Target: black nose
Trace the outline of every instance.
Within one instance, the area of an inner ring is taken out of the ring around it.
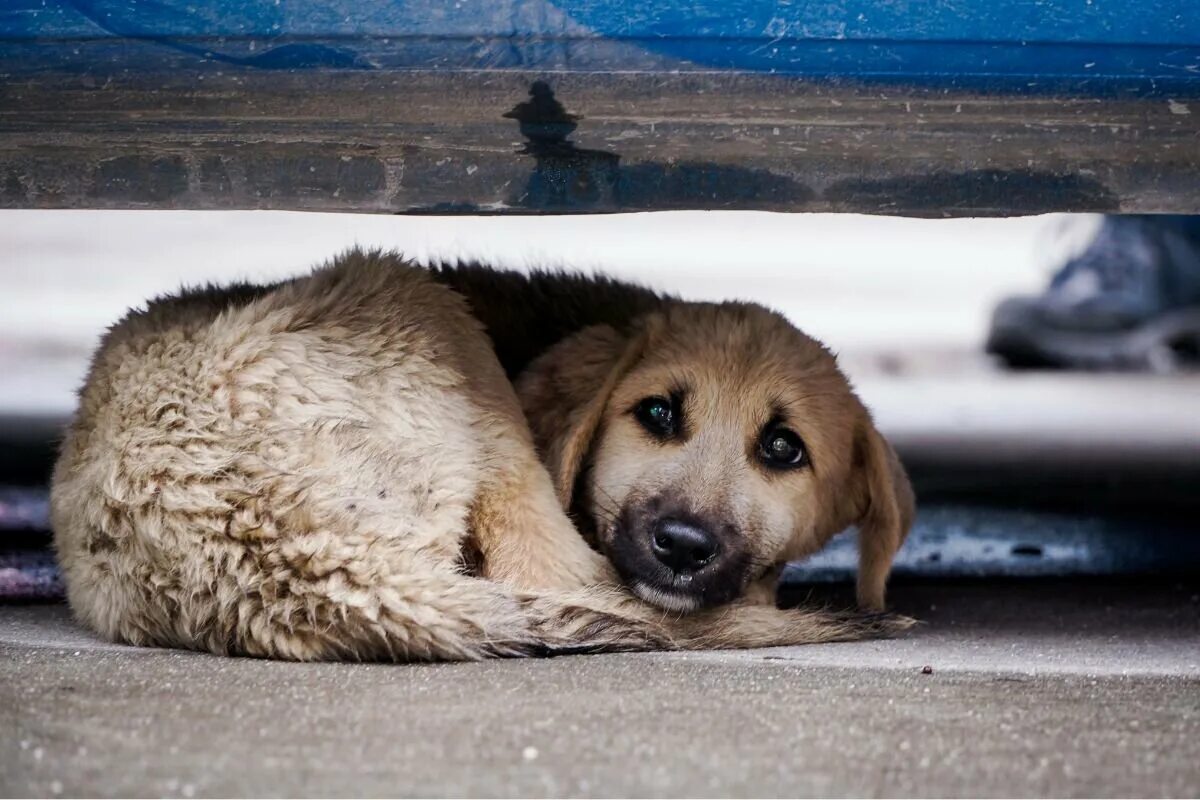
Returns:
[[[677,573],[691,572],[696,570],[713,560],[719,550],[717,541],[709,532],[693,524],[672,518],[663,518],[656,523],[653,530],[652,549],[657,559]]]

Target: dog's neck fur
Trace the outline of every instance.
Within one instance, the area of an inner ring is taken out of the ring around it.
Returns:
[[[497,270],[477,263],[432,267],[431,274],[466,297],[474,314],[484,325],[493,343],[499,359],[510,378],[514,378],[535,358],[557,342],[588,326],[603,324],[622,330],[638,317],[660,308],[672,299],[646,288],[605,277],[593,277],[575,273],[536,271],[531,274]]]

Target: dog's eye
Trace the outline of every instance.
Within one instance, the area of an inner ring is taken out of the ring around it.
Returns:
[[[808,460],[807,452],[803,442],[798,435],[789,429],[776,425],[768,425],[764,430],[759,442],[759,454],[762,460],[769,466],[776,468],[796,467],[805,465]]]
[[[654,396],[641,400],[635,408],[634,413],[640,424],[652,434],[661,438],[673,437],[677,430],[677,420],[672,401],[666,398]]]

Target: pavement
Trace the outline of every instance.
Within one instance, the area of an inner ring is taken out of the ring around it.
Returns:
[[[440,665],[295,664],[126,647],[100,642],[74,625],[62,605],[0,606],[0,794],[43,796],[395,795],[578,796],[1195,796],[1200,793],[1200,578],[1191,580],[958,582],[900,584],[893,591],[895,606],[925,621],[915,632],[898,640],[731,652],[658,653]]]

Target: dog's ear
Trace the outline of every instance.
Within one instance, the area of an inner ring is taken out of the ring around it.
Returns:
[[[611,394],[622,378],[641,357],[648,337],[648,326],[630,333],[622,333],[607,325],[597,325],[585,329],[560,342],[533,361],[519,377],[516,383],[517,392],[540,454],[554,481],[557,494],[564,509],[569,509],[576,480],[599,427]]]
[[[851,496],[855,502],[849,523],[857,526],[860,552],[857,586],[858,604],[865,609],[879,611],[884,609],[886,582],[896,553],[905,540],[915,514],[915,498],[907,475],[893,448],[876,429],[869,416],[865,414],[856,434]]]

